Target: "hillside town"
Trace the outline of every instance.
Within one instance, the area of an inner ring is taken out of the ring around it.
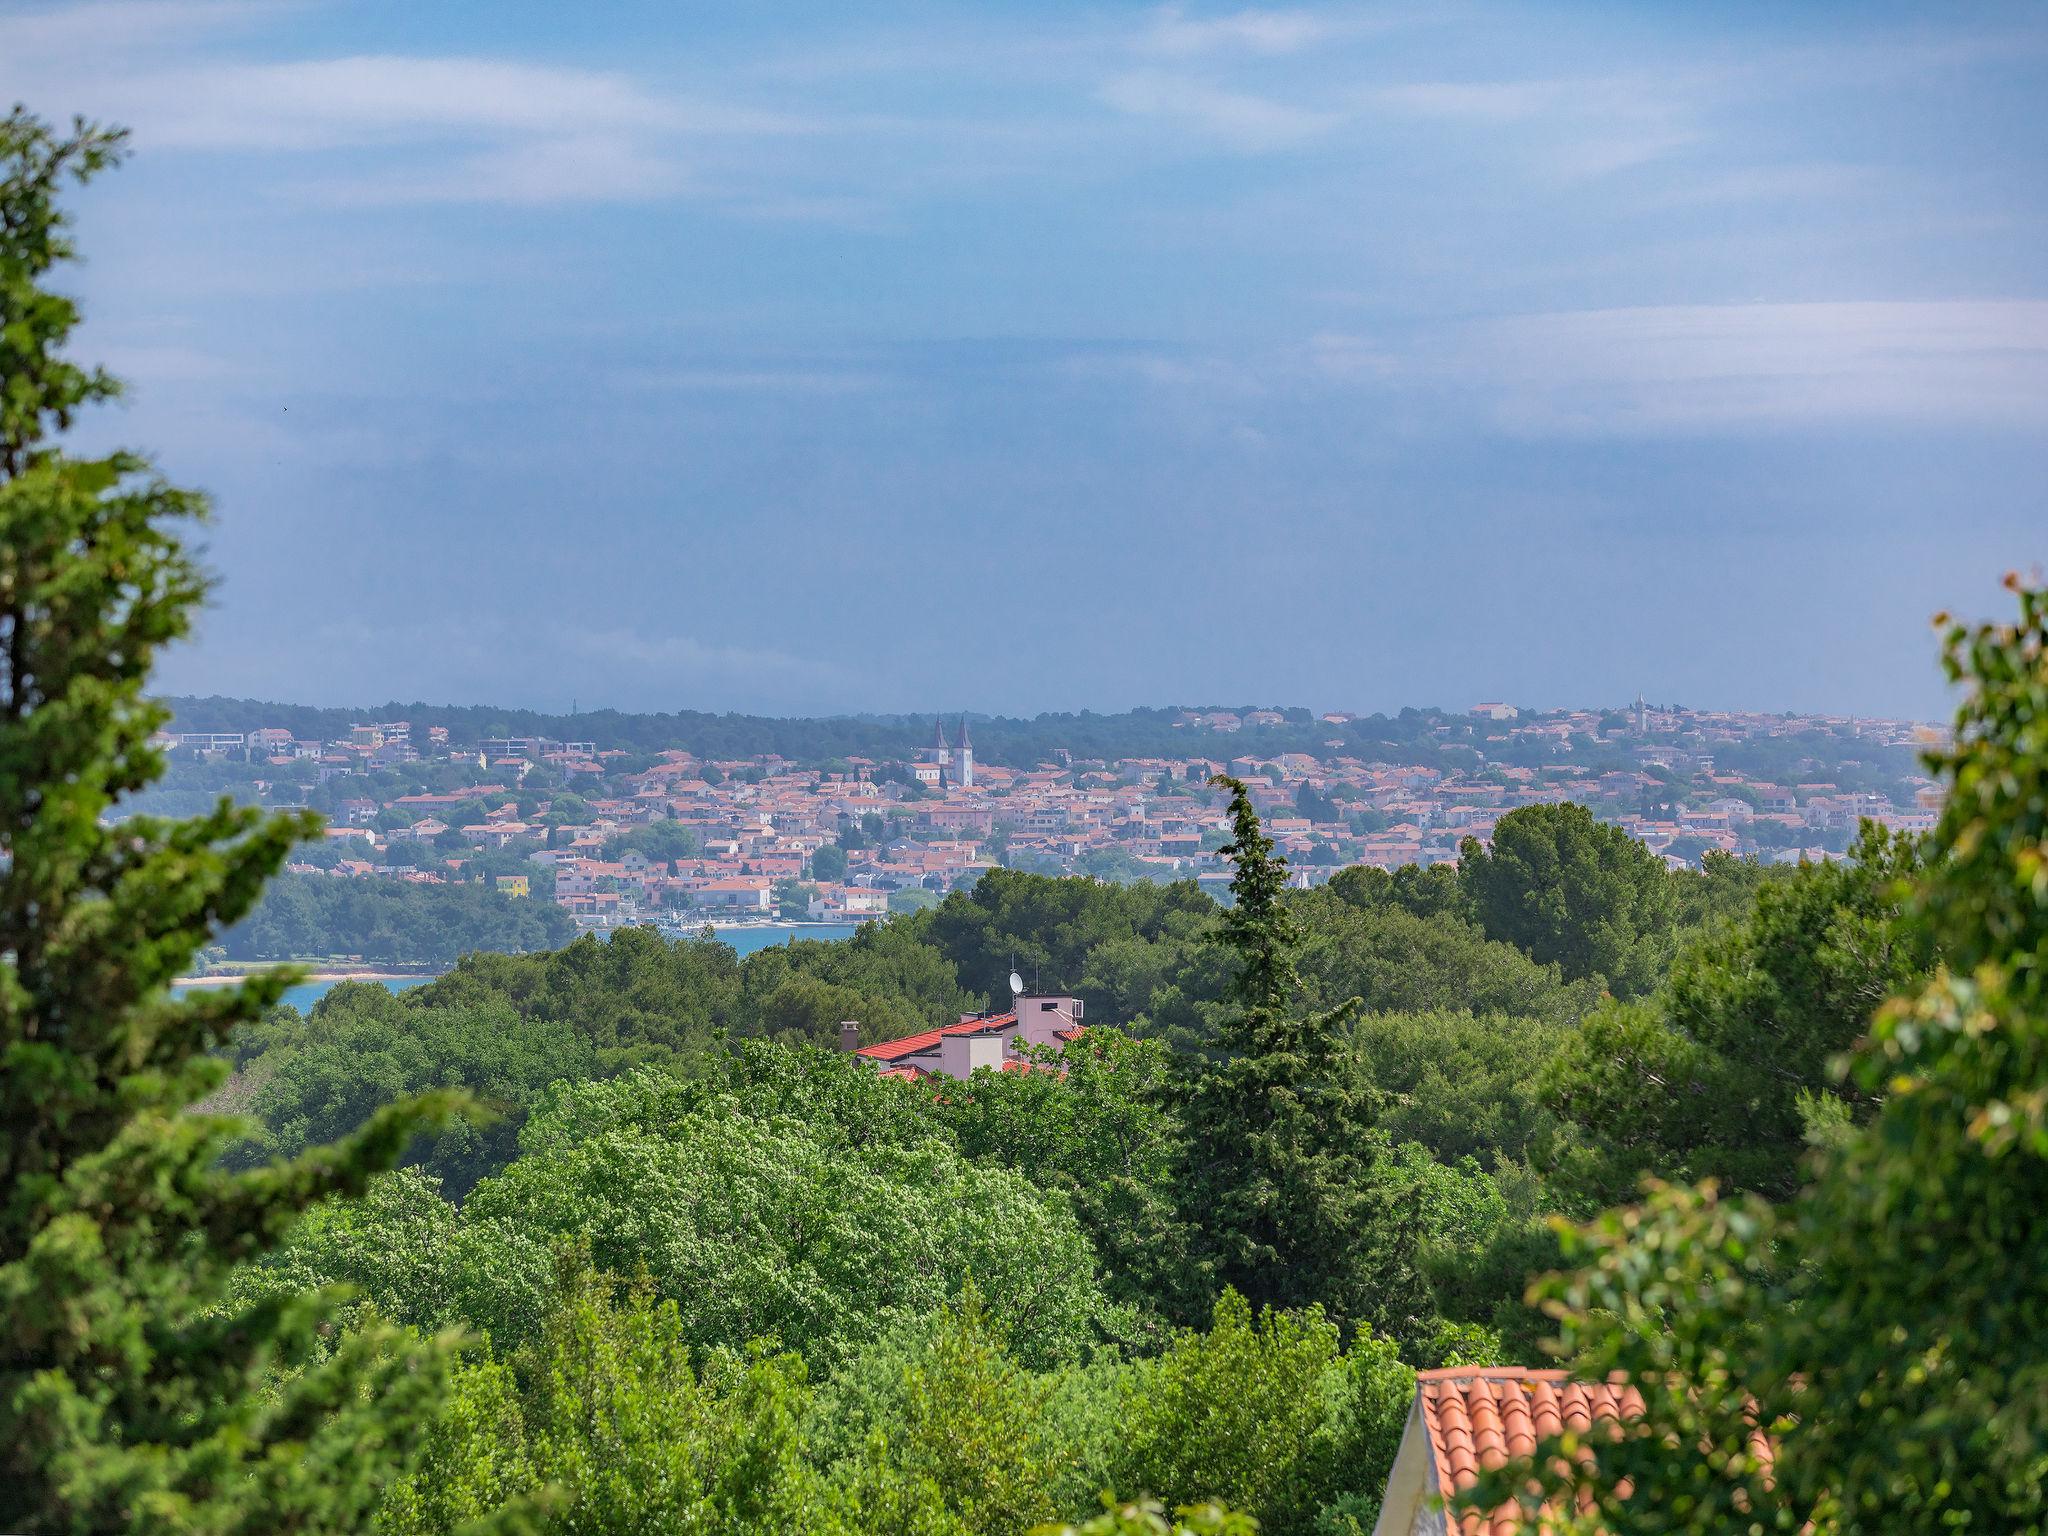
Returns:
[[[308,802],[327,812],[326,847],[306,851],[295,869],[344,877],[422,881],[487,879],[509,895],[555,901],[587,930],[645,923],[676,930],[777,920],[851,924],[925,904],[999,866],[1118,880],[1193,880],[1218,891],[1227,883],[1219,773],[1244,781],[1299,884],[1314,885],[1350,865],[1392,868],[1456,861],[1465,838],[1486,842],[1501,815],[1534,802],[1579,801],[1675,864],[1695,864],[1714,851],[1781,863],[1839,854],[1863,818],[1908,831],[1932,825],[1936,788],[1918,773],[1916,752],[1934,736],[1908,721],[1693,711],[1638,702],[1621,710],[1529,712],[1496,701],[1435,718],[1412,761],[1375,761],[1336,752],[1263,751],[1260,738],[1286,721],[1281,711],[1183,711],[1186,753],[1106,760],[1056,751],[1028,768],[978,761],[969,718],[934,719],[926,745],[895,760],[858,757],[811,765],[774,755],[712,762],[682,750],[635,754],[596,742],[508,736],[453,745],[446,729],[392,721],[355,724],[343,740],[305,741],[284,730],[166,733],[158,741],[178,761],[247,772],[246,792],[274,803]],[[1317,718],[1335,731],[1357,717],[1331,713]]]

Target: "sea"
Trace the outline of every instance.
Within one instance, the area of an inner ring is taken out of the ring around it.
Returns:
[[[716,938],[730,945],[742,956],[797,938],[835,942],[850,937],[857,931],[855,925],[805,923],[801,924],[777,923],[718,929]],[[287,990],[282,1000],[304,1014],[339,982],[331,980],[309,982]],[[374,978],[377,982],[394,991],[402,991],[434,979],[431,975]],[[173,987],[174,994],[197,990],[189,987]]]

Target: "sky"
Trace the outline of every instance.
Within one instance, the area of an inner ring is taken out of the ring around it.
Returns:
[[[133,129],[133,159],[75,199],[87,265],[65,279],[88,307],[76,350],[126,377],[130,396],[80,431],[80,446],[133,445],[215,499],[204,557],[218,584],[196,638],[167,658],[162,688],[336,705],[412,699],[546,708],[1004,712],[1250,701],[1340,709],[1657,702],[1935,718],[1948,712],[1929,616],[2000,611],[1999,575],[2048,563],[2048,14],[2040,5],[1734,4],[922,5],[143,0],[0,8],[0,94],[53,118],[83,112]]]

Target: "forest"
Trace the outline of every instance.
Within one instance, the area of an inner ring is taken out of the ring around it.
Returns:
[[[1943,621],[1945,666],[1961,697],[1952,745],[1929,753],[1947,808],[1924,843],[1866,828],[1850,857],[1772,874],[1731,859],[1677,873],[1576,806],[1518,810],[1450,871],[1357,872],[1297,893],[1242,785],[1230,781],[1232,897],[1008,873],[839,945],[795,943],[754,955],[637,930],[528,955],[477,954],[407,995],[344,985],[303,1016],[280,1004],[289,967],[179,1001],[168,990],[199,950],[246,918],[317,818],[224,802],[188,820],[114,814],[164,772],[149,681],[160,648],[188,633],[207,585],[187,537],[206,506],[129,454],[79,458],[61,433],[115,382],[67,359],[77,306],[40,284],[71,252],[57,192],[118,162],[120,136],[15,114],[0,123],[0,281],[11,305],[0,426],[0,1257],[0,1528],[27,1532],[740,1533],[1361,1533],[1370,1530],[1421,1369],[1562,1358],[1590,1377],[1624,1376],[1642,1412],[1487,1465],[1463,1507],[1502,1530],[1552,1509],[1584,1531],[2034,1531],[2048,1502],[2048,590],[2011,577],[2011,621]],[[923,1082],[887,1079],[830,1045],[845,1018],[874,1038],[982,1007],[1011,966],[1086,997],[1090,1028],[1029,1070]]]
[[[1464,870],[1350,871],[1318,891],[1285,891],[1249,803],[1238,802],[1236,902],[1226,911],[1191,885],[1123,887],[999,871],[932,908],[833,943],[799,940],[740,958],[724,943],[631,930],[536,955],[469,954],[443,979],[403,993],[345,984],[302,1016],[275,1008],[229,1046],[234,1072],[206,1107],[248,1117],[225,1166],[256,1170],[346,1136],[409,1094],[460,1087],[477,1107],[418,1135],[360,1202],[323,1211],[231,1285],[234,1306],[347,1284],[352,1318],[476,1340],[455,1373],[460,1414],[426,1473],[380,1509],[386,1529],[443,1531],[567,1475],[552,1386],[564,1350],[603,1349],[610,1370],[689,1381],[705,1416],[770,1414],[787,1485],[761,1491],[777,1510],[833,1506],[852,1529],[1015,1530],[1085,1515],[1102,1490],[1144,1491],[1178,1505],[1219,1500],[1274,1532],[1369,1531],[1419,1365],[1542,1361],[1546,1321],[1522,1302],[1528,1280],[1561,1262],[1550,1216],[1590,1217],[1650,1172],[1782,1196],[1814,1135],[1869,1112],[1828,1073],[1882,996],[1926,978],[1932,956],[1902,921],[1897,892],[1920,870],[1916,845],[1870,828],[1854,860],[1770,873],[1731,859],[1676,872],[1573,808],[1526,808]],[[874,1040],[934,1026],[988,1005],[1011,966],[1082,997],[1096,1024],[1052,1072],[979,1074],[969,1087],[887,1081],[834,1048],[842,1018]],[[607,1444],[636,1484],[670,1486],[680,1446]],[[1301,1120],[1254,1129],[1274,1092],[1299,1101]],[[1562,880],[1583,898],[1559,923],[1544,898]],[[862,1526],[852,1512],[930,1504]],[[742,1455],[742,1447],[688,1444],[689,1457]]]
[[[271,882],[255,912],[220,935],[220,946],[231,960],[272,960],[347,957],[377,964],[424,969],[451,966],[462,954],[476,950],[517,952],[558,947],[574,935],[574,924],[565,911],[550,901],[510,897],[480,883],[417,883],[395,880],[357,879],[286,872]]]

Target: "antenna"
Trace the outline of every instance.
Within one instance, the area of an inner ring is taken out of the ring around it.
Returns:
[[[1024,990],[1024,984],[1020,975],[1014,969],[1009,976],[1009,985],[1013,996],[1022,994]]]

